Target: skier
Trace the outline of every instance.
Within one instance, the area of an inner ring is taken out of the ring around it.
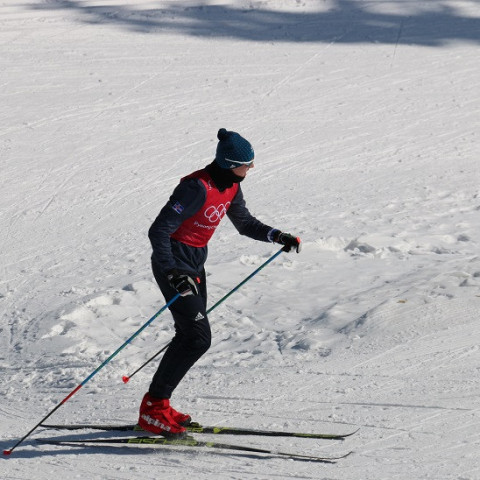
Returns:
[[[194,172],[182,179],[150,228],[149,235],[153,250],[152,259],[153,274],[166,300],[170,301],[177,293],[181,295],[170,307],[174,322],[175,334],[159,365],[150,386],[141,403],[138,424],[142,429],[169,437],[184,437],[192,417],[174,410],[170,405],[170,398],[175,388],[193,365],[209,348],[211,343],[211,332],[206,312],[207,298],[206,277],[204,267],[207,256],[207,244],[224,215],[228,216],[240,234],[259,241],[272,242],[284,245],[287,252],[294,247],[298,254],[301,244],[299,238],[264,224],[250,214],[246,206],[240,184],[254,165],[254,152],[250,143],[238,133],[221,128],[217,133],[218,142],[214,161],[202,169]]]

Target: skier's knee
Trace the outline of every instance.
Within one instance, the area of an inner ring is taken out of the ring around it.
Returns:
[[[207,336],[198,336],[193,339],[192,338],[191,346],[192,350],[196,351],[198,354],[200,356],[207,352],[211,345],[211,336],[209,335]]]

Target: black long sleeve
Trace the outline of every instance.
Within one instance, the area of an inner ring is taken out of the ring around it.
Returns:
[[[250,213],[246,205],[240,185],[238,191],[234,198],[227,213],[228,217],[241,235],[244,235],[256,240],[267,242],[271,241],[273,228],[265,224],[260,221]]]
[[[195,214],[201,207],[205,201],[206,197],[205,189],[201,183],[195,179],[191,179],[180,182],[150,228],[148,234],[153,250],[153,259],[164,272],[176,268],[182,270],[192,270],[196,272],[201,262],[201,258],[196,261],[192,261],[191,255],[186,255],[187,258],[178,258],[181,252],[177,252],[181,245],[173,245],[180,243],[174,241],[170,237],[180,226],[185,220]],[[202,251],[201,257],[206,257],[206,249],[196,249]],[[194,250],[195,247],[184,246]]]

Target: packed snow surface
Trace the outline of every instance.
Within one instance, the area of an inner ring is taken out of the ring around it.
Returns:
[[[172,447],[83,447],[39,445],[36,438],[92,438],[110,435],[99,432],[65,432],[37,429],[9,456],[0,458],[1,480],[102,479],[199,479],[480,480],[480,119],[480,4],[475,0],[174,1],[62,0],[0,1],[0,309],[0,405],[2,450],[10,448],[165,304],[151,273],[147,230],[180,178],[212,161],[219,127],[237,131],[253,143],[257,160],[243,186],[249,209],[264,222],[302,237],[303,252],[282,254],[210,314],[214,338],[212,348],[184,379],[172,398],[173,405],[203,424],[315,432],[360,432],[342,442],[288,438],[220,437],[221,441],[323,456],[355,453],[333,465],[288,460],[272,456]],[[136,422],[139,403],[155,370],[155,360],[124,385],[122,380],[168,342],[173,334],[171,316],[166,311],[51,416],[50,422]],[[277,251],[279,246],[242,238],[226,219],[212,238],[207,266],[211,306]]]

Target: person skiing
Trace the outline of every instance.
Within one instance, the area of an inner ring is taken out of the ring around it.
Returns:
[[[148,392],[144,395],[140,407],[138,424],[143,430],[169,437],[185,437],[186,427],[191,421],[191,416],[172,409],[170,401],[173,391],[196,361],[209,349],[211,342],[211,331],[206,312],[207,298],[206,276],[204,267],[208,251],[207,244],[223,217],[227,215],[240,234],[256,240],[282,244],[287,252],[293,248],[299,253],[301,245],[301,239],[266,225],[254,217],[247,208],[240,185],[254,165],[254,151],[250,143],[238,133],[221,128],[217,133],[218,142],[214,161],[202,169],[194,172],[182,179],[151,226],[148,233],[152,248],[152,271],[161,291],[167,302],[179,293],[180,297],[169,307],[174,320],[175,334],[165,353],[151,382]]]

